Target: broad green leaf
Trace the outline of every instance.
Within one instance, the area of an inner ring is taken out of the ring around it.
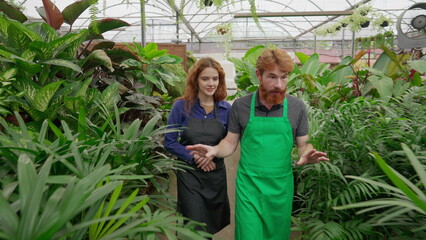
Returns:
[[[153,49],[149,49],[145,48],[145,53],[144,57],[148,60],[151,61],[155,58],[167,55],[167,49],[159,50],[156,49],[158,48]],[[149,43],[148,45],[150,45]],[[152,44],[151,46],[153,46]]]
[[[397,79],[393,88],[393,94],[395,97],[399,97],[408,89],[410,85],[409,83],[404,81],[400,79]]]
[[[77,97],[78,96],[86,97],[87,95],[87,91],[89,88],[89,86],[92,80],[91,76],[90,78],[86,79],[82,84],[79,84],[76,92],[73,96]]]
[[[309,56],[301,52],[295,52],[296,57],[297,56],[303,66],[308,60],[309,58]]]
[[[137,137],[141,123],[142,122],[138,119],[135,119],[131,124],[125,131],[121,138],[121,140],[135,140]]]
[[[28,19],[22,12],[13,6],[9,5],[5,0],[1,0],[3,1],[0,1],[0,12],[4,12],[9,18],[16,20],[22,23],[27,21]]]
[[[106,19],[105,19],[93,21],[89,24],[89,27],[88,27],[91,34],[101,34],[108,31],[122,27],[129,26],[131,25],[126,22],[121,20],[109,18],[108,18]]]
[[[2,73],[0,73],[0,81],[8,81],[12,79],[16,74],[18,71],[18,69],[16,68],[10,68],[12,69],[8,69]]]
[[[292,71],[289,75],[296,74],[302,74],[300,67],[295,63],[294,62],[294,67]]]
[[[169,55],[164,55],[166,56],[161,56],[157,59],[151,61],[152,64],[180,64],[182,62],[182,58],[178,57],[179,56]]]
[[[138,56],[135,54],[127,50],[116,48],[112,49],[104,49],[105,53],[106,52],[113,62],[121,62],[128,59],[133,59],[138,61],[140,60]]]
[[[69,5],[63,9],[62,14],[65,22],[69,24],[69,25],[73,25],[73,24],[78,17],[88,8],[90,7],[92,0],[79,0],[81,1],[77,1]]]
[[[114,83],[106,88],[101,94],[101,96],[97,99],[105,105],[107,109],[113,109],[113,107],[117,104],[120,99],[120,97],[118,93],[118,88],[119,84],[118,83]]]
[[[0,47],[0,56],[3,56],[7,58],[11,59],[13,55],[14,54],[10,52],[2,49]],[[6,61],[4,60],[2,59],[2,61]]]
[[[320,56],[316,53],[309,57],[309,58],[306,62],[302,67],[301,69],[304,74],[308,74],[314,76],[318,73],[318,72],[320,66],[319,57]]]
[[[68,33],[61,37],[52,41],[49,43],[58,55],[59,52],[69,51],[68,55],[71,57],[75,57],[75,54],[77,50],[85,40],[88,35],[88,30],[86,29],[82,29],[84,30],[79,30],[78,32],[74,32]]]
[[[390,65],[392,63],[392,59],[384,52],[383,52],[376,61],[373,66],[373,68],[380,70],[383,72],[387,73]]]
[[[44,22],[37,22],[29,24],[26,26],[31,29],[38,35],[41,37],[42,41],[46,42],[50,42],[58,38],[59,36],[57,32],[50,26]]]
[[[42,112],[46,111],[49,106],[49,104],[55,94],[60,86],[63,82],[64,81],[59,81],[57,82],[53,82],[46,85],[39,90],[36,94],[33,101],[34,101],[32,105],[37,110]]]
[[[157,116],[152,117],[146,124],[143,129],[141,135],[141,137],[149,137],[150,135],[157,123],[161,118],[161,116],[159,115],[155,115]]]
[[[76,64],[70,61],[62,59],[49,59],[51,60],[41,61],[40,60],[40,64],[48,65],[52,65],[64,67],[69,68],[77,72],[82,72],[81,68]]]
[[[147,52],[151,52],[155,53],[158,52],[158,45],[156,43],[150,42],[152,43],[148,43],[145,47],[143,47],[144,52],[144,56],[148,55],[147,54]],[[141,45],[137,44],[136,43],[137,48],[138,46],[142,47]],[[147,59],[151,59],[149,58],[147,57]]]
[[[228,57],[228,61],[232,62],[234,65],[236,71],[241,71],[245,68],[244,67],[245,62],[239,58],[230,57],[229,59]]]
[[[31,36],[34,37],[35,34],[30,30],[18,22],[11,22],[7,30],[7,33],[8,37],[5,42],[2,43],[7,47],[7,50],[12,52],[16,55],[20,56],[22,52],[28,48],[28,44],[39,39],[32,39]],[[31,32],[31,34],[25,34],[29,32]]]
[[[425,74],[426,72],[426,60],[418,60],[414,61],[407,61],[407,64],[412,68],[421,74]]]
[[[242,59],[242,60],[246,61],[251,64],[254,65],[256,65],[258,57],[261,55],[266,48],[266,46],[264,45],[259,45],[252,48],[247,51]]]
[[[115,47],[115,43],[114,41],[104,40],[106,41],[102,41],[93,46],[94,47],[90,50],[93,51],[99,49],[104,49],[102,50],[109,49],[113,49],[114,45]]]
[[[151,73],[142,73],[145,79],[157,86],[159,89],[165,93],[167,93],[167,90],[164,85],[159,78],[158,80],[156,76],[155,76]]]
[[[411,86],[422,86],[423,79],[422,76],[420,76],[419,72],[414,72],[414,75],[413,73],[412,78],[410,82]]]
[[[376,88],[380,95],[383,100],[388,101],[391,96],[392,96],[393,90],[393,80],[389,77],[386,76],[382,71],[372,68],[368,68],[371,72],[373,75],[368,78],[368,79],[372,84],[374,88]]]
[[[92,60],[101,64],[107,68],[112,72],[114,71],[114,69],[112,65],[112,62],[108,55],[102,50],[101,49],[97,49],[90,53],[85,59],[85,61],[89,61]]]
[[[43,60],[50,59],[52,58],[52,54],[54,50],[48,43],[39,41],[32,41],[28,46],[29,49],[35,52],[38,58],[38,59]]]

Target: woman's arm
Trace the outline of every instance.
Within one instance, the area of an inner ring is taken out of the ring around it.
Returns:
[[[174,104],[169,116],[168,121],[168,128],[176,129],[176,131],[165,134],[164,141],[164,146],[167,151],[176,156],[180,159],[184,160],[192,165],[194,163],[193,156],[188,153],[191,151],[186,150],[184,145],[180,144],[178,141],[182,125],[185,119],[184,106],[184,101],[179,101]]]

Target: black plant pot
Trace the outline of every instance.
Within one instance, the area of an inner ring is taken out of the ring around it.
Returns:
[[[213,4],[212,0],[204,0],[204,5],[207,6],[212,6]]]
[[[371,21],[367,21],[365,22],[360,25],[362,29],[363,28],[367,28],[369,26],[370,22]]]
[[[389,22],[387,21],[383,21],[380,25],[381,27],[385,27],[389,26]]]

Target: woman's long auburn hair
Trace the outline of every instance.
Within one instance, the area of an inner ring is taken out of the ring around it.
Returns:
[[[198,78],[200,74],[204,70],[209,67],[213,68],[217,70],[219,75],[219,82],[218,87],[213,96],[213,99],[215,102],[224,100],[227,96],[227,93],[225,77],[225,73],[222,67],[219,62],[210,57],[206,57],[198,60],[191,68],[188,73],[186,87],[184,95],[175,100],[182,99],[186,101],[185,107],[185,111],[189,112],[194,105],[198,97],[199,87]]]

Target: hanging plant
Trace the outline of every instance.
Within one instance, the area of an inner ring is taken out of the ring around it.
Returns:
[[[366,21],[360,24],[361,28],[366,28],[370,25],[370,21]]]
[[[383,45],[386,45],[385,38],[384,34],[380,33],[374,36],[374,48],[377,48]]]
[[[323,26],[322,27],[317,29],[315,32],[316,35],[321,36],[332,35],[336,35],[342,28],[342,24],[339,22],[336,23]]]
[[[376,18],[374,20],[372,24],[375,29],[379,31],[380,31],[384,30],[382,29],[389,26],[393,24],[395,22],[392,19],[382,14],[378,14]]]
[[[213,1],[211,0],[204,0],[204,6],[212,6],[213,5]]]
[[[387,31],[383,33],[385,40],[385,42],[386,46],[390,47],[394,47],[395,43],[394,42],[395,37],[393,31]]]
[[[214,35],[217,35],[219,38],[218,44],[219,44],[221,48],[225,50],[225,56],[228,57],[231,50],[233,46],[233,40],[232,25],[229,21],[228,23],[221,24],[216,26],[215,29],[216,30]]]
[[[228,34],[232,34],[232,27],[231,23],[228,22],[228,23],[221,24],[216,26],[215,29],[218,35],[219,35],[223,36]]]
[[[389,26],[389,22],[387,21],[383,21],[380,25],[381,27],[385,27]]]

